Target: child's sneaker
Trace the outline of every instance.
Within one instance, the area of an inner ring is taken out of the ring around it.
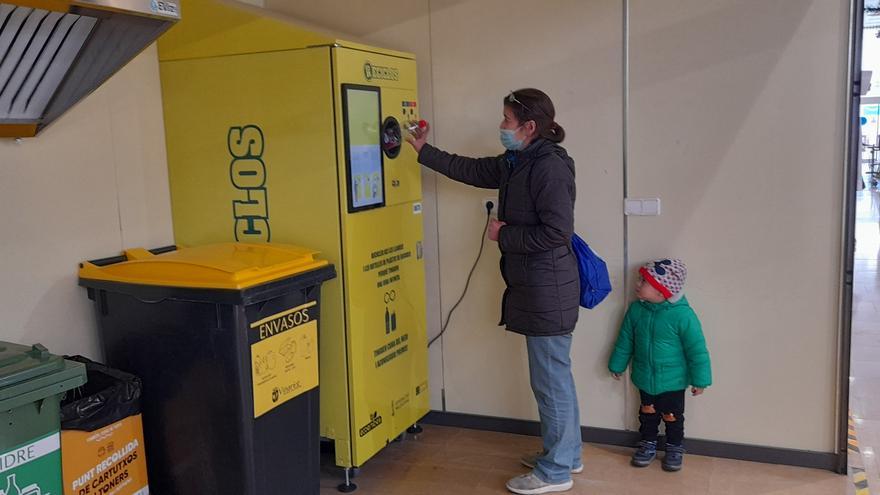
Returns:
[[[651,441],[641,440],[638,448],[631,458],[631,465],[638,467],[646,467],[650,465],[656,457],[656,453],[657,441]]]
[[[548,483],[543,481],[533,473],[518,476],[509,480],[505,486],[510,492],[522,495],[535,495],[547,493],[562,492],[570,490],[574,484],[572,480],[559,483]]]
[[[662,467],[664,471],[675,472],[681,470],[683,462],[683,457],[685,453],[685,449],[681,446],[675,445],[666,445],[666,454],[662,463]]]
[[[543,455],[543,452],[537,452],[533,454],[527,454],[521,457],[520,461],[522,465],[528,468],[533,469],[535,468],[537,462],[537,458]],[[573,466],[571,469],[571,474],[578,474],[582,473],[584,469],[584,465],[582,463],[577,466]]]

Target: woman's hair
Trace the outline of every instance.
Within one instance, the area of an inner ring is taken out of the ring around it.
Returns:
[[[555,143],[564,141],[565,133],[564,128],[555,122],[555,108],[549,96],[540,90],[533,88],[524,88],[512,92],[505,96],[503,104],[512,111],[517,120],[521,124],[531,120],[535,122],[537,135]]]

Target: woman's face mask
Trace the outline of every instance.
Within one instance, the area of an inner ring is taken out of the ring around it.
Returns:
[[[520,126],[514,129],[505,129],[503,128],[499,129],[500,133],[500,142],[507,150],[516,151],[521,150],[524,144],[524,140],[516,137],[516,132],[523,126]]]
[[[517,137],[518,131],[523,128],[523,124],[520,124],[511,110],[505,106],[503,110],[503,119],[500,125],[500,140],[502,145],[508,150],[517,151],[523,149],[525,142],[525,137]]]

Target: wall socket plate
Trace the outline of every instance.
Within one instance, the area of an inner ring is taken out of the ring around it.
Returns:
[[[624,213],[628,216],[659,216],[661,213],[661,202],[660,198],[627,198],[625,201]]]
[[[487,202],[491,201],[494,205],[492,209],[491,213],[497,213],[498,207],[499,205],[497,196],[487,196],[482,199],[480,203],[480,207],[483,212],[487,211],[486,210],[486,206]]]

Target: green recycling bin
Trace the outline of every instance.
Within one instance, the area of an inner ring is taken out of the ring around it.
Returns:
[[[59,356],[51,354],[44,346],[37,344],[29,347],[0,341],[0,493],[7,495],[59,495],[63,494],[62,481],[60,439],[60,402],[64,392],[86,384],[86,370],[83,364],[65,360]]]

